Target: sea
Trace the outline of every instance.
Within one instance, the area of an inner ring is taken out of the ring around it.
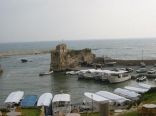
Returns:
[[[136,86],[137,84],[136,80],[131,80],[116,84],[104,83],[94,81],[84,80],[78,80],[77,76],[66,75],[63,73],[54,73],[51,75],[40,77],[38,73],[49,71],[50,65],[50,53],[45,54],[31,55],[21,55],[11,56],[0,58],[0,63],[4,71],[4,72],[0,77],[0,105],[4,104],[4,102],[9,93],[13,91],[20,90],[24,91],[26,95],[38,95],[38,97],[43,93],[50,92],[54,95],[60,93],[70,93],[71,97],[73,103],[78,103],[83,101],[84,97],[84,92],[96,92],[101,90],[112,91],[116,88],[121,87],[121,88],[125,86],[130,85]],[[116,39],[98,40],[71,40],[55,41],[35,42],[13,43],[0,43],[0,53],[9,52],[13,51],[14,52],[28,52],[36,50],[38,51],[54,49],[57,44],[66,43],[69,49],[76,49],[91,48],[92,52],[96,54],[96,56],[109,57],[119,59],[143,59],[143,60],[147,59],[151,60],[156,59],[156,39]],[[33,62],[21,63],[20,59],[23,58],[30,59]],[[147,80],[145,83],[156,84],[151,80]],[[139,68],[138,66],[134,68]]]

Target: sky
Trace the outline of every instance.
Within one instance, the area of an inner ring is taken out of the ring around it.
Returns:
[[[65,40],[94,39],[117,39],[121,38],[125,39],[130,38],[134,39],[135,38],[156,38],[156,0],[0,0],[0,42],[14,42],[37,41]]]

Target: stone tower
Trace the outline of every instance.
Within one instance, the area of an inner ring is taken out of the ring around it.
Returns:
[[[74,68],[80,65],[80,63],[84,62],[90,64],[88,63],[92,63],[95,58],[95,55],[91,53],[91,50],[90,49],[76,50],[71,50],[67,49],[67,48],[66,44],[59,44],[61,45],[57,45],[55,50],[52,50],[51,55],[51,63],[50,70],[56,71],[60,71],[71,70],[69,69]]]

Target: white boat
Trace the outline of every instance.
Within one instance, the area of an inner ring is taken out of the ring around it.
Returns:
[[[84,109],[87,107],[87,109],[91,109],[95,111],[99,111],[99,103],[112,103],[111,100],[108,99],[98,95],[94,93],[89,92],[85,92],[84,95],[85,95],[87,99],[85,99],[86,102],[84,104],[83,110]]]
[[[146,73],[151,74],[155,74],[156,72],[156,70],[155,69],[151,69]]]
[[[49,107],[51,103],[53,97],[51,93],[45,93],[41,95],[38,100],[37,105],[38,106],[48,106]]]
[[[141,95],[133,91],[125,90],[127,89],[118,88],[114,90],[114,93],[124,97],[135,101],[139,99],[140,96]]]
[[[77,73],[77,71],[68,71],[67,70],[66,75],[76,75]]]
[[[118,71],[111,71],[107,73],[111,76],[108,77],[108,81],[111,83],[117,83],[129,80],[130,78],[131,80],[131,75],[127,73],[127,71],[120,70]]]
[[[145,68],[141,68],[135,71],[138,73],[146,73],[147,71],[147,69]]]
[[[94,93],[89,92],[85,92],[84,95],[90,99],[96,102],[105,103],[109,102],[109,99],[103,97]]]
[[[141,76],[143,77],[139,77],[135,80],[142,82],[140,81],[146,81],[147,77],[145,76]]]
[[[101,96],[110,100],[114,102],[114,106],[122,106],[129,105],[126,103],[130,102],[130,100],[126,98],[113,93],[106,91],[99,91],[95,93],[100,96]]]
[[[71,98],[69,94],[56,94],[53,99],[52,101],[52,105],[53,115],[55,116],[59,115],[57,114],[60,113],[60,112],[64,114],[65,115],[71,112]]]
[[[144,93],[148,91],[148,89],[145,89],[136,87],[128,86],[123,87],[128,90],[133,91],[139,93]]]
[[[53,71],[49,71],[51,72],[40,73],[39,76],[49,75],[53,73]]]
[[[143,62],[141,62],[140,65],[142,67],[146,67],[146,64]]]
[[[147,84],[141,83],[137,84],[142,88],[147,89],[151,89],[152,87],[152,86]]]
[[[24,92],[22,91],[14,91],[16,92],[11,92],[8,96],[5,101],[6,104],[19,104],[22,99],[24,95]]]

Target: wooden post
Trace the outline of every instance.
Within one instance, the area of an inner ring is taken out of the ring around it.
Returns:
[[[99,103],[99,110],[100,116],[109,116],[109,102],[107,103]]]

